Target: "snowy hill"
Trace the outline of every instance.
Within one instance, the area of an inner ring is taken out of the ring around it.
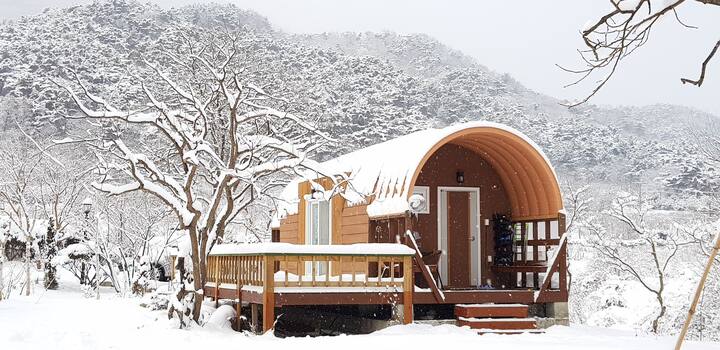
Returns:
[[[7,102],[13,97],[29,100],[32,111],[24,122],[46,133],[63,135],[65,125],[56,117],[71,110],[72,105],[50,80],[67,76],[67,69],[75,69],[82,78],[94,84],[104,96],[120,100],[119,92],[131,88],[133,70],[142,69],[142,59],[158,59],[158,47],[169,47],[183,39],[181,33],[199,29],[219,32],[228,30],[237,34],[246,50],[243,54],[248,64],[248,78],[291,101],[287,109],[319,119],[321,124],[342,142],[323,156],[329,157],[430,126],[442,126],[463,121],[485,119],[506,123],[526,133],[544,147],[566,182],[653,182],[663,184],[665,178],[685,178],[705,175],[706,165],[690,156],[695,151],[688,128],[716,120],[715,116],[678,106],[653,106],[637,108],[585,106],[571,110],[561,106],[558,100],[528,90],[507,75],[496,74],[475,60],[424,35],[403,36],[391,33],[292,35],[275,31],[266,19],[254,13],[226,5],[197,5],[169,10],[135,2],[115,1],[48,11],[36,16],[26,17],[0,27],[0,98]],[[692,180],[681,185],[696,186]],[[653,181],[662,174],[663,181]]]

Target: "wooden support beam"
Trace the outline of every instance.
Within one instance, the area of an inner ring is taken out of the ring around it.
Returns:
[[[403,302],[404,314],[403,324],[409,324],[413,322],[413,304],[414,282],[413,278],[412,257],[408,256],[403,258]]]
[[[251,312],[251,330],[254,334],[259,332],[259,319],[258,304],[256,303],[252,303],[250,304]]]
[[[236,298],[236,330],[239,331],[241,330],[242,302],[242,288],[241,279],[240,275],[241,273],[239,266],[240,259],[236,258],[233,261],[233,263],[236,267],[236,289],[237,293]]]
[[[274,327],[274,309],[275,305],[274,294],[274,264],[275,258],[272,256],[264,256],[263,263],[263,312],[263,332],[266,332],[270,330]]]
[[[218,296],[220,285],[218,270],[219,267],[218,258],[214,258],[213,260],[214,264],[215,286],[214,292],[215,308],[217,309],[219,306],[219,300]]]
[[[427,266],[424,262],[418,246],[415,241],[410,235],[412,235],[412,231],[406,231],[405,238],[405,243],[416,251],[413,257],[413,260],[420,270],[424,278],[431,290],[436,302],[439,303],[443,303],[444,298],[440,291],[436,283]]]

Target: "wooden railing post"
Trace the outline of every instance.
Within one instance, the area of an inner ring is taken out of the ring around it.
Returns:
[[[413,273],[412,256],[405,256],[403,259],[403,303],[404,313],[403,324],[409,324],[413,322],[413,300],[414,286]]]
[[[563,213],[559,213],[558,218],[558,236],[561,238],[565,237],[565,240],[559,243],[561,244],[559,255],[560,253],[560,263],[559,270],[560,274],[559,279],[559,287],[564,296],[567,302],[568,296],[567,273],[567,254],[568,246],[567,241],[565,216]]]
[[[263,331],[266,332],[272,329],[274,325],[274,309],[275,305],[274,290],[274,265],[275,257],[265,255],[263,261],[263,275],[262,279],[263,291]]]
[[[235,271],[236,283],[237,302],[236,307],[236,330],[241,331],[242,303],[242,293],[241,274],[240,257],[234,257],[232,261],[236,269]]]

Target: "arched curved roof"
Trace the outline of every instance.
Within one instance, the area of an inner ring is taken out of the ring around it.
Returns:
[[[407,200],[425,163],[439,148],[447,144],[456,144],[480,154],[493,167],[500,177],[511,205],[513,218],[536,218],[555,217],[563,207],[561,194],[556,174],[547,157],[535,143],[517,130],[501,124],[489,122],[470,122],[439,129],[429,129],[413,133],[347,154],[322,164],[323,172],[349,174],[350,188],[346,189],[345,196],[351,204],[359,204],[371,195],[372,201],[368,207],[368,214],[372,217],[400,214],[407,210]]]

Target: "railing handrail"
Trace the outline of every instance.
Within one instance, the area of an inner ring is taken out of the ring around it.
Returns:
[[[393,254],[371,253],[233,253],[231,254],[217,254],[209,255],[214,257],[231,256],[276,256],[274,257],[283,256],[340,256],[363,257],[365,256],[370,257],[397,257],[412,256],[415,254]]]
[[[297,244],[278,242],[265,242],[267,243],[243,244],[223,244],[215,246],[208,256],[413,256],[415,252],[409,247],[405,245],[396,243],[368,243],[346,244],[311,245]]]
[[[403,285],[405,275],[401,276],[397,269],[403,264],[412,264],[412,255],[404,255],[329,254],[307,254],[285,255],[272,253],[264,254],[257,253],[250,255],[213,255],[208,258],[208,283],[223,284],[234,284],[240,287],[245,286],[263,286],[266,276],[272,276],[271,284],[284,287],[359,287],[363,286],[390,287],[399,287]],[[327,271],[318,271],[314,263],[327,263]],[[376,265],[378,270],[377,276],[371,276],[368,266]],[[285,269],[281,268],[276,271],[276,263],[285,264]],[[296,264],[296,269],[287,268],[289,264]],[[309,275],[305,266],[310,262]],[[276,276],[275,272],[284,272],[280,276]],[[267,267],[273,272],[269,275]]]

